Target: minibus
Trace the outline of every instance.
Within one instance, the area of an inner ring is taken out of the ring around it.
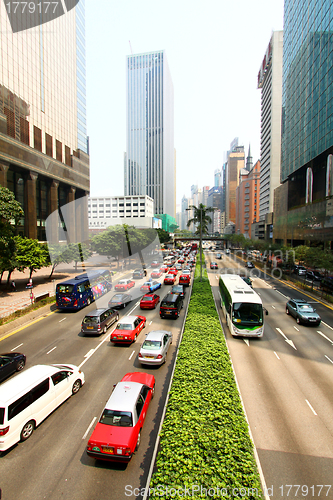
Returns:
[[[55,364],[53,365],[36,365],[15,376],[0,386],[0,452],[8,449],[20,441],[24,441],[30,437],[36,427],[70,396],[76,394],[84,383],[84,374],[75,365],[69,364],[63,365]]]

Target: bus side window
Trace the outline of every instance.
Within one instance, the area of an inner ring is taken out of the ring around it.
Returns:
[[[88,291],[90,288],[90,284],[88,280],[84,282],[83,285],[86,291]]]

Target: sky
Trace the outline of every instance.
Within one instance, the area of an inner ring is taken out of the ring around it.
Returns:
[[[238,136],[240,145],[244,145],[246,154],[250,143],[254,163],[260,158],[260,102],[261,92],[257,87],[257,75],[273,31],[283,30],[283,0],[163,0],[86,0],[87,123],[90,151],[91,196],[122,196],[124,192],[123,171],[126,142],[126,55],[165,49],[174,88],[174,143],[176,151],[176,200],[178,204],[183,196],[190,197],[191,185],[196,184],[200,187],[214,185],[214,170],[221,168],[232,140]]]

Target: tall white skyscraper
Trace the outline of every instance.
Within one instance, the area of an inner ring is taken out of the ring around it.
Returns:
[[[126,151],[124,171],[124,195],[147,195],[154,199],[155,207],[155,214],[166,214],[175,218],[175,185],[174,124],[174,109],[173,86],[166,56],[164,51],[146,53],[127,56],[127,126]]]

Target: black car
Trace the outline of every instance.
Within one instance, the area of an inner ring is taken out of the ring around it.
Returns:
[[[245,267],[247,267],[249,269],[255,268],[255,266],[251,261],[247,261],[245,265]]]
[[[247,284],[251,287],[253,288],[252,283],[252,282],[251,278],[245,276],[241,276],[241,277],[244,281]]]
[[[147,271],[144,269],[135,269],[133,272],[132,279],[141,279],[147,276]]]
[[[171,293],[178,294],[183,298],[185,297],[185,289],[183,285],[173,285],[171,289]]]
[[[332,277],[327,277],[322,280],[320,286],[324,292],[328,293],[333,294],[333,277],[331,276]]]
[[[168,317],[177,319],[183,306],[183,299],[180,295],[173,293],[168,293],[161,302],[160,307],[160,317],[163,318],[168,318]]]
[[[305,276],[307,271],[305,267],[301,265],[295,265],[294,268],[293,272],[297,275],[301,276]]]
[[[128,294],[124,293],[118,293],[111,298],[108,303],[108,307],[116,309],[125,308],[127,304],[131,302],[132,300],[132,296]]]
[[[26,356],[20,353],[6,353],[0,355],[0,382],[1,382],[8,377],[14,373],[23,369],[25,365],[26,361]]]
[[[319,325],[321,321],[320,317],[314,308],[303,299],[290,299],[286,304],[286,314],[293,316],[298,324],[302,323],[310,325]]]
[[[318,281],[320,282],[324,277],[320,272],[316,271],[313,271],[309,270],[306,273],[306,279],[310,281]]]

